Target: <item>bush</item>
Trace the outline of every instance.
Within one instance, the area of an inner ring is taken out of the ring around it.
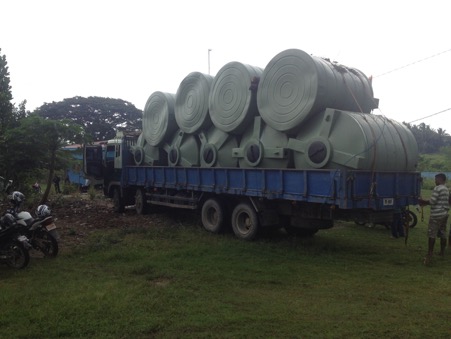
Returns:
[[[75,184],[65,183],[62,190],[63,194],[67,195],[72,194],[79,192],[79,186]]]
[[[96,190],[95,190],[94,186],[90,185],[92,186],[89,186],[89,188],[87,192],[89,196],[90,200],[94,200],[96,198],[97,194]]]

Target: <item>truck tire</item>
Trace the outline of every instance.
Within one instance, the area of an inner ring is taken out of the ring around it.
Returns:
[[[258,233],[259,227],[259,223],[257,214],[253,206],[247,203],[239,203],[234,209],[232,215],[232,227],[235,235],[239,238],[245,240],[251,240],[255,239]]]
[[[203,203],[201,214],[203,227],[208,231],[214,233],[220,233],[224,232],[225,228],[226,218],[226,214],[225,210],[217,198],[210,198]]]
[[[143,189],[139,189],[136,191],[135,200],[135,207],[137,214],[141,215],[146,214],[148,213],[149,207],[149,206],[147,202],[145,193]]]
[[[122,200],[119,188],[115,188],[113,194],[113,207],[115,212],[120,213],[124,212],[125,208],[125,206],[123,200]]]

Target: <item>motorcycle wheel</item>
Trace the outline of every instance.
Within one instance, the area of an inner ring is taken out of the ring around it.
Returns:
[[[417,215],[413,212],[409,210],[408,209],[406,217],[408,221],[409,228],[414,228],[417,224],[418,220]]]
[[[47,232],[38,232],[33,239],[33,247],[37,248],[39,250],[47,257],[56,257],[59,249],[57,240],[51,235]]]
[[[14,242],[8,245],[7,251],[9,255],[9,257],[6,263],[9,267],[18,269],[22,269],[26,267],[29,263],[30,259],[30,256],[28,250],[20,243]]]

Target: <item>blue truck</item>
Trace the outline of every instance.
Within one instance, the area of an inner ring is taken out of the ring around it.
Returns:
[[[262,228],[283,227],[290,233],[311,236],[319,230],[332,227],[336,220],[377,223],[390,223],[395,214],[417,203],[421,186],[421,174],[417,172],[418,148],[415,138],[407,126],[372,112],[380,101],[374,97],[371,80],[360,71],[323,58],[315,57],[298,49],[289,49],[276,55],[264,69],[236,62],[226,63],[214,77],[200,72],[192,72],[184,78],[175,94],[156,91],[150,95],[143,110],[142,130],[136,133],[120,133],[106,144],[85,147],[84,170],[92,178],[102,180],[105,195],[113,199],[116,212],[133,204],[139,214],[147,213],[155,205],[200,210],[203,228],[214,233],[220,233],[230,224],[237,238],[253,240]]]
[[[304,236],[310,236],[322,229],[332,228],[336,220],[375,223],[390,223],[396,210],[405,209],[412,205],[416,205],[421,190],[421,173],[340,169],[310,169],[222,168],[159,166],[138,166],[134,164],[132,149],[137,143],[138,137],[125,135],[109,141],[106,145],[85,146],[85,170],[88,175],[97,179],[103,178],[104,195],[113,199],[115,212],[122,212],[126,206],[135,206],[137,214],[144,214],[151,211],[154,204],[178,208],[200,210],[203,228],[214,233],[223,232],[230,224],[237,237],[247,240],[253,240],[263,228],[283,227],[288,233]]]

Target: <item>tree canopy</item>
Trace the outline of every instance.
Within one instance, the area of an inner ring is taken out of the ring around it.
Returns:
[[[74,124],[67,120],[58,121],[45,119],[35,114],[31,114],[25,118],[19,120],[17,127],[7,130],[5,134],[6,146],[4,150],[4,157],[7,162],[7,171],[8,178],[12,178],[19,183],[25,183],[30,176],[39,174],[39,170],[45,170],[47,173],[47,188],[42,198],[42,204],[46,200],[50,190],[52,180],[55,170],[59,170],[66,169],[66,157],[62,148],[68,143],[81,142],[83,135],[82,127]]]
[[[65,99],[60,102],[46,103],[35,111],[41,117],[54,120],[68,119],[77,124],[84,127],[86,134],[91,136],[94,141],[99,141],[111,139],[116,135],[116,129],[141,129],[142,119],[142,111],[138,109],[132,104],[124,100],[98,97],[90,97],[86,98],[77,96],[72,98]]]
[[[435,130],[428,125],[424,123],[417,125],[412,125],[405,123],[405,124],[410,130],[413,134],[417,142],[420,154],[431,154],[440,152],[443,147],[447,147],[451,146],[451,136],[444,129],[440,128]]]
[[[51,180],[55,170],[67,168],[64,152],[61,147],[71,142],[80,142],[84,136],[82,127],[74,124],[69,120],[63,118],[55,120],[43,118],[26,110],[26,100],[17,106],[11,103],[12,97],[9,74],[5,55],[0,55],[0,175],[6,179],[14,180],[14,187],[26,192],[29,181],[35,179],[44,172],[48,181],[47,190],[40,201],[45,202],[51,186]]]
[[[10,83],[9,72],[6,59],[6,56],[1,54],[1,48],[0,51],[0,135],[1,137],[12,119],[13,111],[12,96]]]

